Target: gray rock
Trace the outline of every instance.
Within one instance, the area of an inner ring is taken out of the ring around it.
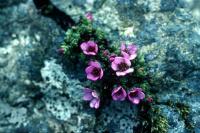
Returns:
[[[45,95],[42,99],[45,104],[47,111],[51,112],[53,116],[55,116],[58,120],[62,120],[66,122],[65,126],[69,127],[67,131],[76,132],[90,132],[94,129],[95,120],[94,111],[89,111],[92,113],[88,113],[84,108],[83,99],[82,101],[83,94],[82,92],[83,88],[78,80],[74,80],[69,78],[68,77],[63,71],[62,67],[59,65],[55,63],[55,60],[45,61],[45,67],[41,69],[41,74],[44,81],[45,82],[37,83],[35,84],[41,87],[41,92]]]
[[[82,82],[71,78],[74,75],[66,74],[68,66],[61,63],[56,51],[63,39],[64,35],[64,31],[50,19],[41,16],[34,6],[32,0],[9,0],[0,2],[0,21],[0,116],[0,132],[28,132],[32,133],[39,132],[44,133],[59,132],[69,132],[71,131],[79,133],[108,131],[113,132],[132,132],[134,126],[137,126],[139,119],[137,116],[137,107],[125,102],[117,103],[113,102],[104,108],[100,110],[98,115],[96,116],[93,110],[88,107],[88,104],[82,101]],[[139,52],[145,56],[146,66],[148,67],[150,75],[155,81],[150,88],[158,91],[157,96],[160,102],[172,101],[177,102],[182,102],[188,105],[191,109],[189,122],[194,124],[194,128],[195,132],[199,132],[200,128],[199,108],[200,84],[200,56],[200,26],[198,21],[199,3],[194,0],[190,3],[186,0],[102,0],[86,0],[82,1],[78,0],[73,1],[67,0],[51,0],[56,6],[71,16],[77,21],[80,15],[83,15],[90,10],[94,16],[94,24],[105,32],[109,33],[107,37],[113,41],[113,45],[120,45],[119,41],[134,42],[139,46]],[[186,125],[184,121],[176,110],[166,105],[156,105],[161,109],[163,114],[167,117],[170,126],[168,132],[187,132]]]
[[[171,133],[176,133],[174,132],[178,133],[182,133],[186,132],[185,129],[185,125],[184,121],[180,119],[180,116],[178,112],[173,109],[166,106],[163,106],[163,105],[158,108],[162,109],[162,112],[165,117],[167,117],[169,126],[168,132]]]
[[[134,106],[130,103],[126,101],[120,102],[116,102],[112,101],[110,105],[101,110],[101,113],[99,117],[98,115],[97,121],[96,128],[95,126],[96,131],[100,133],[103,132],[107,131],[110,132],[120,132],[133,133],[133,127],[136,127],[139,123],[139,121],[137,117],[137,106]]]

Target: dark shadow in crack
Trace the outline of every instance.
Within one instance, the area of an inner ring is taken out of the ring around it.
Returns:
[[[36,7],[40,12],[42,15],[48,17],[52,19],[59,25],[60,25],[63,30],[66,30],[71,26],[75,24],[74,20],[68,15],[64,13],[64,12],[60,10],[55,6],[54,6],[50,0],[33,0],[34,3]]]

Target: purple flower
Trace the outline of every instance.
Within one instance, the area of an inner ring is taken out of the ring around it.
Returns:
[[[85,17],[90,21],[94,20],[93,19],[93,17],[92,13],[88,12],[89,13],[86,13]]]
[[[131,66],[131,64],[130,60],[127,59],[123,57],[115,57],[111,65],[112,68],[115,72],[116,70],[116,75],[119,76],[123,76],[134,71],[134,69],[129,67]]]
[[[88,101],[90,101],[90,107],[93,108],[98,109],[100,104],[100,99],[96,91],[93,90],[88,88],[86,88],[85,87],[84,92],[83,100]]]
[[[141,88],[133,88],[132,90],[128,92],[128,99],[134,104],[139,104],[140,100],[144,99],[145,98],[145,94],[143,92]]]
[[[104,56],[108,57],[109,53],[109,51],[108,50],[104,50],[103,53]]]
[[[114,61],[114,60],[116,56],[113,52],[109,57],[110,62]]]
[[[136,58],[137,54],[137,49],[136,45],[133,44],[131,45],[126,46],[126,44],[121,44],[121,53],[123,56],[124,57],[130,60],[132,60]]]
[[[87,75],[87,79],[95,81],[102,78],[103,76],[103,71],[99,62],[95,61],[91,61],[90,60],[89,65],[85,70],[85,71]]]
[[[125,100],[125,99],[127,95],[125,90],[120,86],[118,87],[114,89],[113,88],[112,95],[112,99],[116,101],[121,101]]]
[[[60,48],[57,50],[59,52],[57,53],[64,54],[65,51],[64,48]]]
[[[147,100],[149,103],[153,102],[153,98],[149,97],[148,96]]]
[[[98,46],[95,42],[91,41],[87,41],[89,42],[83,42],[80,46],[84,54],[89,55],[96,55],[98,51]]]

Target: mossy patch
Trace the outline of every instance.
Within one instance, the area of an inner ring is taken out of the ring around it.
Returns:
[[[178,111],[181,117],[184,121],[186,127],[190,132],[194,132],[194,127],[193,122],[192,124],[189,117],[190,111],[190,107],[186,104],[178,102],[179,103],[175,103],[176,110]]]
[[[162,115],[162,114],[159,108],[155,107],[147,102],[143,102],[140,107],[139,115],[140,121],[139,125],[135,128],[135,131],[138,133],[167,133],[169,125],[168,126],[168,121],[166,117]]]
[[[179,102],[176,102],[169,100],[166,102],[160,104],[163,104],[169,106],[179,113],[181,118],[184,122],[187,130],[190,132],[194,132],[194,125],[191,121],[189,116],[190,116],[191,111],[189,106],[187,104]]]

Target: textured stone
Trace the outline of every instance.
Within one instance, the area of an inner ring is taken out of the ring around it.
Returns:
[[[133,106],[129,103],[123,102],[118,103],[112,102],[104,108],[99,110],[96,116],[95,111],[89,108],[87,103],[82,101],[82,82],[71,77],[77,77],[69,74],[69,65],[60,63],[62,62],[56,51],[63,39],[64,33],[58,25],[53,21],[48,18],[41,16],[34,6],[32,0],[9,0],[0,2],[0,39],[0,119],[0,132],[9,133],[28,132],[32,133],[39,132],[43,133],[70,132],[70,131],[83,133],[96,131],[125,132],[127,133],[132,132],[132,127],[137,126],[139,120],[137,117],[137,106]],[[94,16],[94,24],[99,28],[106,32],[108,39],[112,40],[112,45],[119,45],[120,41],[133,42],[139,46],[140,53],[144,55],[150,76],[154,81],[150,89],[158,91],[157,96],[161,103],[167,101],[182,102],[188,105],[191,109],[189,122],[193,123],[195,132],[200,132],[200,120],[199,116],[200,76],[200,28],[198,20],[199,18],[199,2],[194,0],[162,0],[86,0],[82,1],[78,0],[51,0],[55,5],[78,21],[80,15],[84,15],[88,11],[92,12]],[[170,126],[168,132],[186,132],[186,125],[178,112],[173,108],[168,105],[156,105],[161,109],[163,114],[167,117]]]
[[[83,92],[83,88],[78,80],[69,79],[65,73],[63,71],[62,67],[59,65],[55,63],[55,60],[45,61],[45,67],[41,69],[41,74],[44,81],[45,82],[39,83],[35,83],[40,86],[41,90],[41,91],[44,95],[43,99],[42,99],[45,104],[47,110],[53,114],[58,120],[62,120],[66,122],[68,124],[64,125],[69,127],[69,129],[67,130],[74,132],[92,131],[95,123],[95,118],[94,113],[88,113],[84,108],[83,100],[82,99],[83,95],[82,90]],[[83,121],[87,121],[87,123],[82,123]]]

